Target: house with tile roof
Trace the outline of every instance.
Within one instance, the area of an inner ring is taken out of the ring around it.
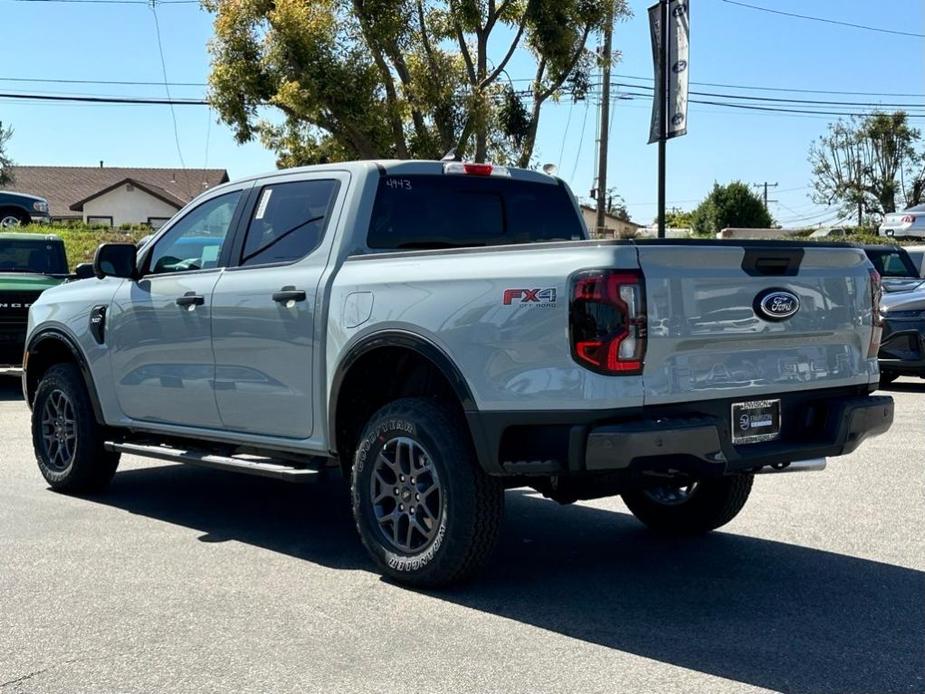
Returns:
[[[115,226],[123,224],[148,224],[157,229],[187,203],[205,190],[229,181],[226,169],[174,169],[127,167],[105,167],[101,161],[99,167],[45,166],[12,166],[13,182],[3,188],[43,197],[48,201],[50,217],[55,221],[81,220],[88,223]]]

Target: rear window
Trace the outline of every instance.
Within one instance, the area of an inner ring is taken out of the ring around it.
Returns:
[[[46,274],[66,274],[68,270],[63,244],[57,241],[49,241],[42,239],[0,239],[0,272],[16,272]]]
[[[409,176],[384,176],[380,180],[367,240],[370,249],[417,249],[485,246],[550,241],[576,240],[585,238],[584,226],[564,186],[514,180],[507,178],[446,175],[413,175]]]

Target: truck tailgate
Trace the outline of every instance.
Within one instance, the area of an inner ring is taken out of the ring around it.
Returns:
[[[704,399],[744,397],[806,389],[865,384],[876,378],[876,360],[867,358],[873,325],[869,267],[863,251],[846,247],[736,244],[732,243],[676,244],[638,244],[639,261],[645,277],[648,341],[644,371],[644,397],[647,405]],[[800,309],[783,321],[764,315],[757,304],[771,290],[783,290],[797,295]]]

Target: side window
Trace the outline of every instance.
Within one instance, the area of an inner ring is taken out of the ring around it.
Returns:
[[[293,262],[306,256],[320,244],[338,187],[337,180],[311,180],[272,184],[262,188],[251,220],[249,224],[240,262],[241,267],[277,263]]]
[[[157,274],[213,268],[217,267],[222,248],[238,203],[241,196],[241,191],[235,191],[211,199],[194,208],[182,218],[156,243],[150,256],[148,265],[150,274]]]

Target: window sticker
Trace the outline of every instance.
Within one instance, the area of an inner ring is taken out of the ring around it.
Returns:
[[[203,248],[201,260],[204,263],[213,262],[217,262],[221,246],[217,245],[212,246],[207,246]]]
[[[255,215],[255,219],[259,220],[263,219],[269,201],[272,193],[272,188],[268,188],[264,190]]]

